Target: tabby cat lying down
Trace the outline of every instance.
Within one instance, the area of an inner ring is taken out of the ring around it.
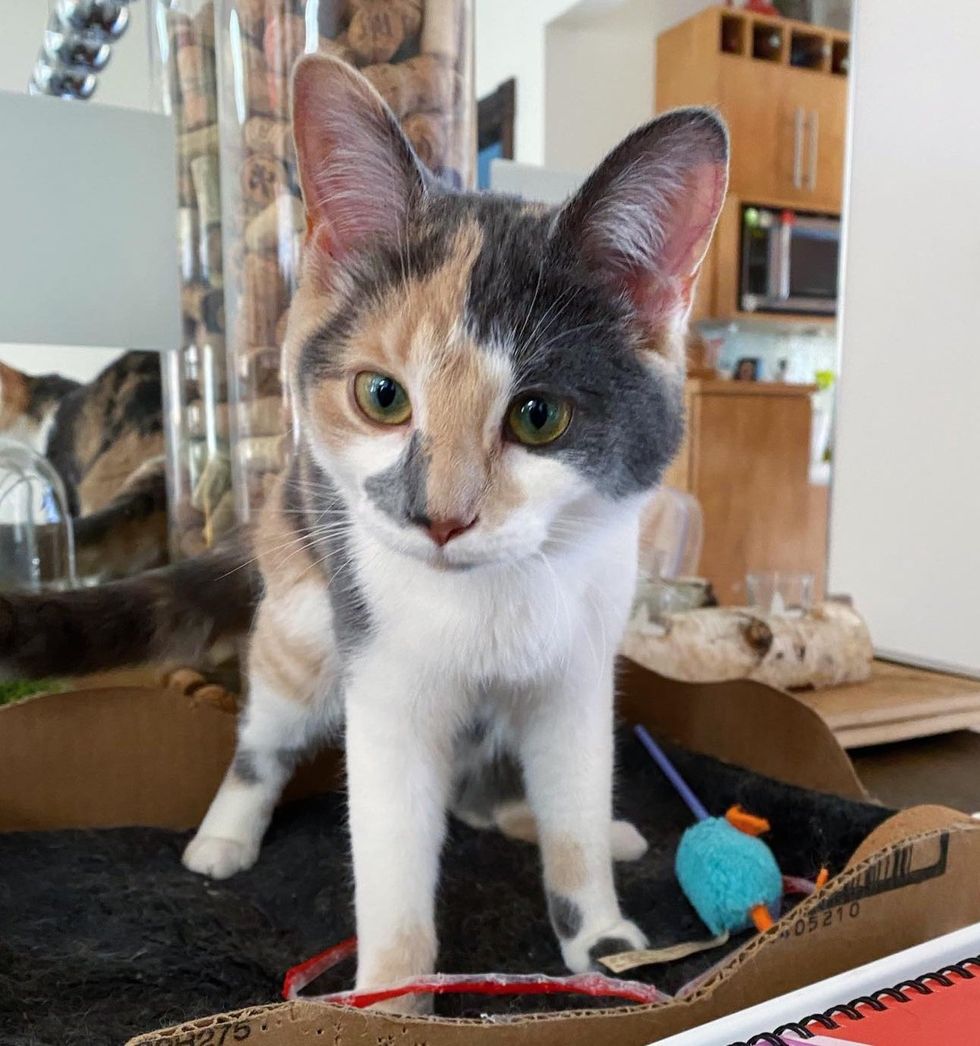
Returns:
[[[725,128],[711,111],[692,109],[668,113],[633,133],[614,150],[568,203],[557,211],[492,196],[448,192],[423,169],[384,103],[360,75],[335,60],[314,56],[301,60],[294,80],[294,130],[309,227],[301,285],[292,305],[284,349],[290,399],[297,416],[295,453],[251,540],[258,567],[246,552],[217,553],[147,577],[46,603],[22,597],[0,600],[0,665],[11,671],[51,673],[71,658],[88,666],[184,653],[247,624],[257,601],[248,660],[249,692],[233,764],[183,859],[188,869],[219,878],[255,863],[274,805],[297,760],[339,723],[344,722],[359,948],[358,987],[377,986],[433,970],[437,955],[434,904],[447,807],[471,823],[509,827],[539,839],[547,901],[565,963],[580,972],[605,953],[644,945],[644,934],[619,911],[610,854],[643,849],[629,826],[611,826],[613,664],[635,583],[638,515],[682,438],[683,336],[695,279],[726,190],[728,149]]]
[[[20,440],[48,458],[64,483],[71,515],[75,518],[75,538],[78,572],[83,577],[119,577],[161,565],[167,561],[166,508],[160,358],[157,353],[132,351],[113,361],[86,385],[55,375],[30,376],[0,361],[0,433]],[[0,551],[2,555],[5,535],[0,531]]]

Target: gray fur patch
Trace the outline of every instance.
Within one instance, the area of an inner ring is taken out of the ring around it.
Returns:
[[[236,752],[232,765],[232,771],[242,784],[251,785],[259,784],[262,779],[258,769],[255,753],[248,749],[239,748]]]
[[[365,482],[365,489],[370,499],[377,507],[400,523],[410,522],[428,526],[427,505],[427,482],[429,459],[418,430],[412,436],[403,454],[393,465],[381,472],[371,476]]]
[[[453,810],[466,819],[492,824],[495,811],[503,804],[520,800],[525,796],[523,773],[516,759],[507,753],[487,752],[483,746],[470,748],[459,746],[456,753],[457,776],[454,785]]]
[[[308,451],[304,450],[312,489],[310,515],[315,518],[315,527],[322,527],[321,534],[316,540],[317,554],[326,578],[333,614],[333,626],[337,645],[342,655],[355,649],[372,628],[370,609],[358,582],[347,533],[349,515],[347,507],[329,477],[313,460]]]
[[[599,959],[633,950],[635,946],[625,938],[613,937],[603,937],[589,949],[589,958],[594,968],[600,970],[604,969]]]
[[[489,198],[474,210],[485,237],[472,273],[465,319],[478,344],[510,345],[515,374],[515,391],[545,393],[571,402],[574,414],[568,431],[553,444],[526,448],[529,453],[557,456],[586,475],[599,490],[611,497],[624,497],[654,486],[680,445],[683,434],[683,397],[680,382],[672,382],[647,364],[643,354],[654,351],[640,346],[629,311],[582,263],[574,246],[552,235],[552,218],[516,209],[511,201]]]
[[[575,937],[581,930],[583,923],[583,914],[578,904],[566,897],[549,891],[547,895],[547,905],[552,924],[556,933],[560,938],[567,939]]]
[[[289,748],[276,749],[275,758],[280,767],[290,774],[303,757],[304,753],[303,749]]]

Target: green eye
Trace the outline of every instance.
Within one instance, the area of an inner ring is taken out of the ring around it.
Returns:
[[[507,423],[512,434],[520,442],[527,445],[538,446],[548,444],[556,440],[567,430],[572,414],[571,405],[564,401],[555,401],[539,395],[530,395],[520,398],[513,403],[508,414]]]
[[[391,377],[375,372],[360,372],[355,378],[354,385],[355,399],[359,407],[368,418],[381,424],[396,425],[406,422],[411,416],[411,404],[403,387]]]

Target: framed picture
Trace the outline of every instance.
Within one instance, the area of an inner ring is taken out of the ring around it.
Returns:
[[[493,159],[514,159],[514,134],[516,81],[512,78],[498,85],[495,91],[478,101],[477,118],[478,161],[477,168],[477,189],[488,189],[490,184],[490,164]]]

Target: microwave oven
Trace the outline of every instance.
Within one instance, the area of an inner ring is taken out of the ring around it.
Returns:
[[[837,307],[841,225],[839,217],[758,206],[742,206],[739,308],[745,312],[791,313],[835,315]]]

